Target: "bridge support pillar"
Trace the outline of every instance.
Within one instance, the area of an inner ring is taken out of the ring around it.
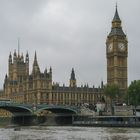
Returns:
[[[34,115],[23,115],[19,116],[13,116],[11,120],[11,122],[12,124],[24,126],[35,125],[37,124],[37,117]]]

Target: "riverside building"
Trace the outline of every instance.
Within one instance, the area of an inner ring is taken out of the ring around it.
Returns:
[[[79,88],[76,83],[76,79],[74,70],[72,67],[72,69],[69,82],[69,86],[65,86],[65,85],[61,86],[57,83],[52,83],[52,68],[50,67],[48,72],[46,68],[43,73],[40,71],[39,64],[38,64],[36,52],[35,53],[33,65],[31,74],[29,74],[29,54],[27,53],[24,60],[24,56],[16,53],[16,50],[13,55],[13,57],[11,53],[9,54],[8,75],[6,74],[4,82],[4,89],[3,94],[0,95],[4,97],[2,98],[8,98],[17,103],[34,104],[46,104],[71,105],[75,105],[79,106],[84,103],[94,104],[95,103],[101,99],[102,94],[103,82],[101,87],[95,88],[94,86],[91,88],[87,85],[82,86],[82,84]]]

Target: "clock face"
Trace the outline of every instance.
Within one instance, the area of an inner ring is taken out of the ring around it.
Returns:
[[[119,43],[118,46],[119,50],[121,51],[125,51],[125,45],[123,43]]]
[[[113,49],[113,44],[112,43],[108,45],[108,52],[111,52]]]

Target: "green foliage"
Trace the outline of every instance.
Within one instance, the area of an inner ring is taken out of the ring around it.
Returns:
[[[111,114],[114,115],[114,111],[113,102],[111,101],[115,100],[119,100],[117,99],[120,98],[120,91],[118,86],[116,85],[108,85],[104,88],[104,92],[106,96],[110,98],[110,104],[111,110]]]
[[[131,83],[128,89],[128,94],[129,102],[130,104],[135,106],[135,107],[140,104],[140,80],[136,80],[132,82]]]
[[[109,97],[111,100],[115,100],[116,99],[120,96],[120,91],[118,86],[116,85],[107,85],[104,89],[104,91],[105,95]]]

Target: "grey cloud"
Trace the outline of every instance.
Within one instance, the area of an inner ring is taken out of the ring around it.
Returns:
[[[20,41],[21,51],[25,54],[28,49],[30,56],[30,72],[32,66],[34,55],[35,49],[37,52],[38,61],[42,71],[47,67],[52,66],[53,70],[53,81],[68,84],[71,68],[75,66],[76,78],[77,76],[78,85],[88,83],[91,87],[94,83],[97,87],[102,79],[106,84],[106,59],[105,44],[106,38],[111,29],[111,21],[114,15],[115,9],[115,1],[110,0],[106,1],[100,0],[0,0],[0,44],[1,48],[0,63],[0,77],[1,81],[0,84],[2,88],[4,76],[8,70],[8,66],[7,65],[9,52],[17,49],[17,38],[20,37]],[[127,32],[128,36],[129,46],[129,57],[128,61],[129,67],[128,69],[129,81],[136,79],[140,79],[140,68],[139,61],[140,57],[139,54],[140,50],[139,43],[140,29],[139,31],[140,18],[138,15],[140,12],[139,6],[140,4],[139,0],[131,1],[125,0],[121,1],[122,0],[118,1],[118,6],[119,14],[122,20],[123,29]]]

